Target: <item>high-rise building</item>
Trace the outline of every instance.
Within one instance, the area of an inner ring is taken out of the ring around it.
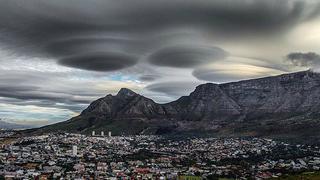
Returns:
[[[92,136],[95,136],[95,131],[92,131]]]
[[[101,136],[104,136],[104,131],[101,131]]]
[[[78,146],[74,145],[72,147],[72,154],[73,156],[77,156],[77,147]]]
[[[108,133],[109,138],[110,137],[112,136],[111,131],[108,132]]]

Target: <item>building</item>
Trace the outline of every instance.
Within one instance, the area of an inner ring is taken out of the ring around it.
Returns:
[[[72,154],[73,156],[77,156],[77,146],[75,145],[73,145],[72,150]]]

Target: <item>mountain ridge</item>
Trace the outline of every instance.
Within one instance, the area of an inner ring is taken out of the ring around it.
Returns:
[[[210,83],[202,84],[196,87],[194,91],[188,96],[183,96],[176,100],[165,104],[159,104],[148,98],[138,94],[129,89],[123,88],[115,95],[108,95],[93,102],[78,116],[67,121],[34,130],[38,133],[44,133],[58,130],[63,131],[76,132],[88,134],[93,130],[100,131],[112,131],[116,134],[157,134],[180,133],[191,131],[205,131],[212,132],[222,135],[235,135],[250,134],[260,136],[279,135],[284,134],[298,136],[309,136],[310,132],[305,131],[302,127],[312,129],[316,127],[320,127],[320,74],[309,70],[306,71],[248,80],[220,84]]]

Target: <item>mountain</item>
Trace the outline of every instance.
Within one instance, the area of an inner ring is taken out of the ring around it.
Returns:
[[[0,130],[3,129],[7,130],[20,129],[24,129],[31,128],[31,126],[24,125],[12,123],[7,122],[0,119]]]
[[[40,133],[54,131],[62,131],[86,133],[89,134],[93,129],[97,132],[102,131],[111,131],[115,134],[158,134],[192,132],[197,133],[208,132],[223,136],[234,136],[243,135],[285,137],[303,137],[320,136],[320,96],[320,74],[310,71],[304,71],[295,73],[222,84],[209,83],[200,85],[188,96],[184,96],[175,101],[164,104],[159,104],[128,89],[122,88],[116,96],[108,95],[93,102],[78,116],[66,121],[34,130],[34,132]]]

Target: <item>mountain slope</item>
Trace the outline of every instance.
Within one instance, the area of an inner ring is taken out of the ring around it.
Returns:
[[[85,133],[89,133],[93,130],[100,131],[112,131],[116,134],[156,134],[177,132],[178,133],[192,131],[209,131],[221,135],[256,135],[267,136],[271,135],[276,136],[309,136],[318,135],[318,132],[310,132],[320,126],[320,74],[309,71],[304,71],[295,73],[257,79],[221,84],[217,84],[209,83],[200,85],[188,96],[184,96],[175,101],[165,104],[159,104],[128,89],[121,89],[116,96],[108,95],[93,102],[78,116],[64,122],[44,127],[36,130],[35,132],[65,131]]]

